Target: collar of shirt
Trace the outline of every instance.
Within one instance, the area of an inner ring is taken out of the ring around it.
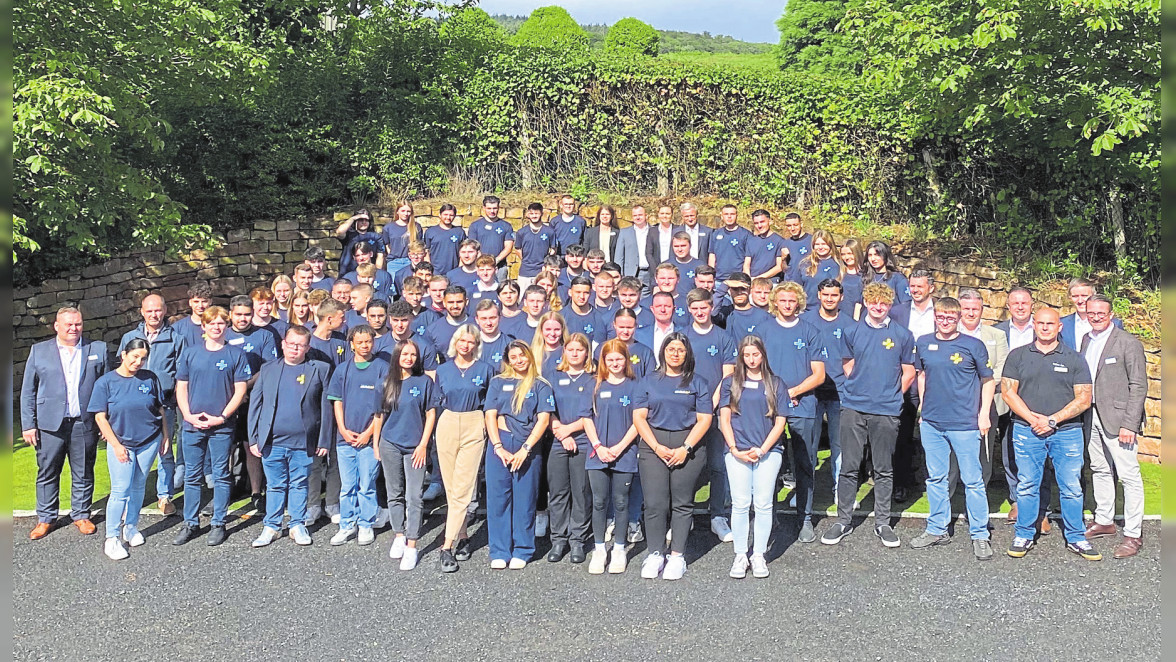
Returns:
[[[864,319],[867,325],[874,329],[886,328],[889,326],[890,320],[889,316],[883,319],[882,323],[876,324],[873,322],[871,317],[867,315]]]
[[[977,325],[975,329],[970,330],[961,322],[957,327],[958,331],[962,334],[970,336],[979,339],[981,335],[981,331],[982,325]]]

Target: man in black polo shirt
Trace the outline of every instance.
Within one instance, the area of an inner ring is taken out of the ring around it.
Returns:
[[[1081,415],[1089,408],[1092,398],[1092,381],[1089,368],[1083,357],[1074,350],[1059,342],[1060,318],[1056,310],[1045,308],[1034,314],[1035,341],[1012,351],[1008,356],[1002,378],[1002,394],[1013,415],[1013,444],[1018,470],[1018,514],[1014,538],[1007,555],[1022,558],[1033,545],[1038,509],[1040,483],[1047,454],[1052,461],[1059,489],[1063,526],[1067,549],[1089,560],[1101,560],[1101,556],[1084,537],[1083,497],[1080,479],[1084,461],[1084,439]]]

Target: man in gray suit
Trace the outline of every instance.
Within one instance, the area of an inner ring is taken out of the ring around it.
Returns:
[[[1116,496],[1115,473],[1123,484],[1124,500],[1123,538],[1114,551],[1114,558],[1134,557],[1142,546],[1142,523],[1144,511],[1144,493],[1137,453],[1137,439],[1144,417],[1147,388],[1146,360],[1142,343],[1134,336],[1113,324],[1113,302],[1104,295],[1096,294],[1087,299],[1086,312],[1092,331],[1080,340],[1082,353],[1093,377],[1093,400],[1087,420],[1088,442],[1095,506],[1094,521],[1085,530],[1085,538],[1090,539],[1116,535],[1114,518]]]
[[[643,206],[638,205],[632,208],[632,225],[620,230],[614,261],[621,266],[622,276],[635,276],[642,282],[644,291],[649,292],[651,288],[651,271],[658,263],[655,254],[656,244],[654,240],[656,236],[648,225],[646,211]]]
[[[55,338],[37,343],[32,347],[25,367],[20,402],[23,441],[35,448],[38,468],[36,482],[38,523],[30,533],[30,539],[37,540],[47,535],[58,518],[60,478],[64,462],[68,455],[71,471],[71,520],[83,535],[93,534],[96,529],[90,518],[98,437],[93,415],[86,412],[95,382],[107,370],[107,348],[105,342],[88,340],[82,336],[83,322],[81,312],[75,307],[64,307],[58,310],[54,324]]]

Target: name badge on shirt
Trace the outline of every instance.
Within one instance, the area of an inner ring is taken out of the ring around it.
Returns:
[[[570,379],[560,379],[557,383],[562,386],[570,385],[571,382]]]
[[[690,390],[682,389],[677,389],[673,392],[676,394],[687,395],[691,395],[694,393]]]
[[[243,338],[238,338],[230,339],[227,344],[234,345],[240,345],[244,343],[244,338],[242,337]]]
[[[373,390],[375,389],[374,385],[373,385],[364,384],[360,385],[360,389]]]
[[[996,341],[994,340],[985,341],[986,344],[991,346],[995,346],[996,345]]]
[[[513,392],[515,388],[515,384],[507,384],[502,387],[502,391],[505,392]]]
[[[1115,357],[1110,357],[1110,358],[1105,359],[1104,364],[1113,364],[1117,363],[1117,358]]]
[[[1065,366],[1059,366],[1055,365],[1053,368],[1054,372],[1064,373],[1068,372],[1068,368]]]
[[[758,389],[759,387],[759,382],[753,381],[743,381],[743,388]]]
[[[599,393],[599,397],[603,399],[606,398],[612,398],[612,392],[610,391],[602,391]]]
[[[926,348],[930,351],[937,351],[939,347],[938,344],[929,344]]]
[[[88,360],[98,360],[99,358],[99,356],[95,354],[96,355],[89,355]],[[1110,361],[1108,362],[1114,362],[1112,361],[1114,360]]]

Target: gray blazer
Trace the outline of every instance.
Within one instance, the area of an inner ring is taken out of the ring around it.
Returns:
[[[34,429],[55,431],[60,429],[67,412],[67,387],[55,337],[33,345],[26,363],[20,397],[21,429],[26,430]],[[82,336],[77,349],[82,352],[81,382],[79,386],[79,406],[83,422],[89,427],[93,425],[94,415],[86,411],[95,382],[107,371],[108,363],[107,345],[101,341],[92,341]]]
[[[1145,404],[1147,392],[1147,380],[1145,352],[1141,341],[1130,333],[1117,327],[1112,327],[1111,334],[1096,365],[1096,371],[1093,376],[1093,406],[1109,435],[1116,435],[1121,427],[1139,434],[1145,416]],[[1091,340],[1088,336],[1082,339],[1082,354]]]

